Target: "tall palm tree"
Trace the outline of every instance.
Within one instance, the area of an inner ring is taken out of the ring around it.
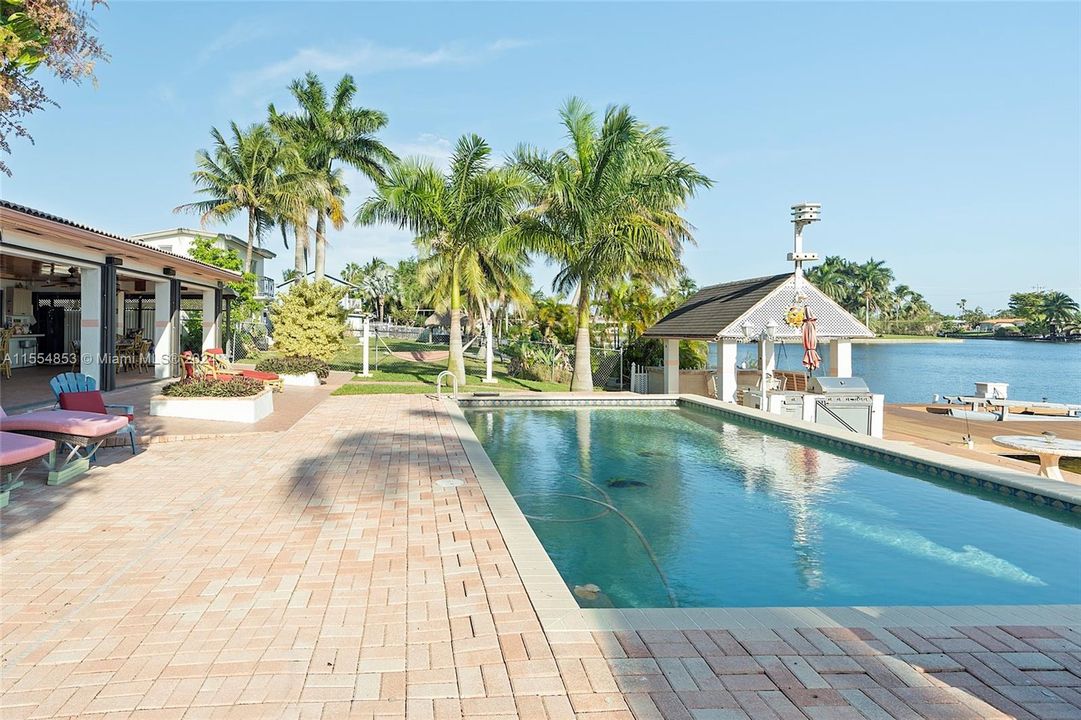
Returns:
[[[687,162],[675,158],[664,128],[649,128],[635,119],[626,106],[608,108],[601,121],[580,99],[571,98],[559,112],[570,146],[549,154],[522,146],[516,153],[515,164],[531,176],[540,188],[534,206],[522,214],[515,230],[529,247],[542,251],[562,266],[553,283],[558,292],[577,291],[577,332],[572,391],[592,391],[590,347],[591,303],[599,288],[635,273],[656,284],[674,277],[680,268],[679,256],[683,243],[693,242],[692,227],[678,212],[699,187],[708,187],[711,181]]]
[[[340,219],[344,214],[344,207],[339,199],[341,179],[339,173],[333,173],[329,176],[308,166],[295,144],[285,141],[281,147],[281,168],[270,201],[271,212],[281,231],[284,245],[289,248],[288,235],[292,228],[294,239],[294,269],[299,277],[305,277],[308,271],[308,259],[310,247],[310,229],[309,220],[313,207],[326,206],[332,208],[335,217]]]
[[[345,217],[340,204],[347,192],[336,163],[352,167],[375,182],[385,178],[385,166],[397,158],[377,137],[376,133],[387,125],[388,117],[380,111],[352,106],[358,88],[351,75],[344,75],[329,96],[323,84],[314,73],[308,72],[304,78],[291,83],[290,91],[300,108],[296,114],[279,114],[272,104],[268,109],[271,127],[295,145],[309,167],[325,176],[327,186],[332,192],[325,201],[315,204],[315,253],[314,268],[316,281],[325,275],[326,226],[328,219],[337,230],[343,226]]]
[[[235,122],[230,124],[231,138],[227,140],[217,128],[210,128],[214,143],[212,151],[201,149],[196,153],[196,169],[192,174],[197,193],[208,198],[175,207],[174,212],[199,212],[203,225],[212,220],[227,221],[242,213],[247,215],[248,232],[243,272],[251,272],[253,249],[274,222],[271,209],[278,178],[280,155],[280,145],[266,125],[255,124],[241,130]]]
[[[852,269],[852,278],[855,289],[863,302],[865,325],[869,325],[871,306],[879,307],[884,293],[888,291],[890,283],[893,279],[893,273],[886,265],[884,261],[877,261],[872,257],[868,262],[856,265]]]
[[[469,280],[468,272],[479,258],[499,255],[498,249],[511,247],[504,231],[532,190],[526,177],[514,169],[494,168],[490,162],[491,149],[483,139],[475,135],[465,135],[458,140],[449,170],[445,175],[429,162],[413,159],[391,164],[387,177],[377,184],[375,195],[362,205],[355,218],[358,224],[386,222],[410,229],[416,236],[416,243],[426,263],[440,263],[445,284],[440,285],[450,313],[450,349],[448,368],[462,384],[466,380],[462,345],[461,322],[463,280]]]
[[[1057,333],[1060,326],[1070,323],[1079,308],[1078,303],[1065,293],[1058,290],[1044,294],[1041,304],[1041,310],[1049,326],[1051,337],[1057,337]]]

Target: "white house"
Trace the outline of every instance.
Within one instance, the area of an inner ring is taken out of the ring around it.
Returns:
[[[195,239],[199,237],[214,239],[216,247],[235,251],[241,258],[245,257],[247,242],[233,235],[186,228],[177,228],[133,235],[133,239],[164,251],[189,256],[191,247]],[[251,272],[256,275],[256,300],[270,300],[274,297],[275,284],[272,278],[268,277],[265,271],[265,261],[275,258],[275,253],[260,247],[254,247]]]
[[[4,309],[3,324],[15,328],[16,354],[20,360],[9,382],[43,386],[51,375],[78,366],[104,390],[116,388],[118,370],[123,370],[123,380],[140,375],[119,364],[118,344],[130,335],[139,334],[150,343],[152,377],[164,378],[177,375],[182,340],[181,311],[198,309],[202,327],[199,348],[221,347],[222,325],[229,298],[224,286],[239,279],[238,273],[201,263],[187,256],[35,209],[0,200],[0,304]]]

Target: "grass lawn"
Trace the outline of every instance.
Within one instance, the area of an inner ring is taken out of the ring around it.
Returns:
[[[369,350],[369,367],[372,377],[366,378],[355,376],[349,383],[334,391],[335,395],[415,393],[432,393],[438,374],[446,369],[446,361],[419,362],[400,359],[390,355],[381,346],[378,353],[378,369],[376,365],[376,352],[374,341]],[[514,392],[532,391],[543,392],[567,392],[569,385],[507,377],[505,366],[497,361],[493,365],[493,376],[498,382],[490,384],[480,382],[485,374],[484,362],[472,359],[467,355],[465,362],[467,375],[467,386],[458,388],[462,392],[481,392],[485,391]],[[331,367],[336,370],[347,370],[357,373],[362,371],[362,346],[358,343],[331,360]],[[446,346],[433,345],[402,340],[386,340],[387,344],[395,351],[431,351],[446,350]],[[444,387],[449,390],[449,384],[444,380]]]

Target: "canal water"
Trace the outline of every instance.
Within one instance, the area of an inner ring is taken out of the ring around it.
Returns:
[[[1046,343],[992,340],[966,340],[959,343],[889,343],[858,345],[852,347],[853,374],[866,380],[873,392],[884,394],[886,403],[929,403],[935,395],[973,394],[975,381],[1009,382],[1008,396],[1012,399],[1081,403],[1081,343]],[[798,345],[777,345],[778,368],[783,369],[802,369],[802,346]],[[738,360],[752,365],[756,355],[755,345],[740,346]],[[824,343],[818,348],[823,359],[822,373],[828,365],[829,347]],[[711,347],[711,365],[716,362]]]

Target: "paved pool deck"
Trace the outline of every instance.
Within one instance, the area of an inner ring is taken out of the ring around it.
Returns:
[[[328,397],[284,431],[155,444],[135,457],[118,448],[102,451],[101,464],[69,487],[47,487],[31,472],[3,511],[0,566],[0,718],[21,718],[687,718],[698,720],[737,718],[1081,718],[1081,617],[1062,623],[1060,608],[1036,608],[1013,624],[995,624],[990,616],[869,627],[795,620],[766,626],[749,613],[738,622],[712,624],[706,615],[689,627],[602,631],[542,624],[546,598],[528,588],[533,568],[516,563],[486,495],[449,407],[422,395]]]

